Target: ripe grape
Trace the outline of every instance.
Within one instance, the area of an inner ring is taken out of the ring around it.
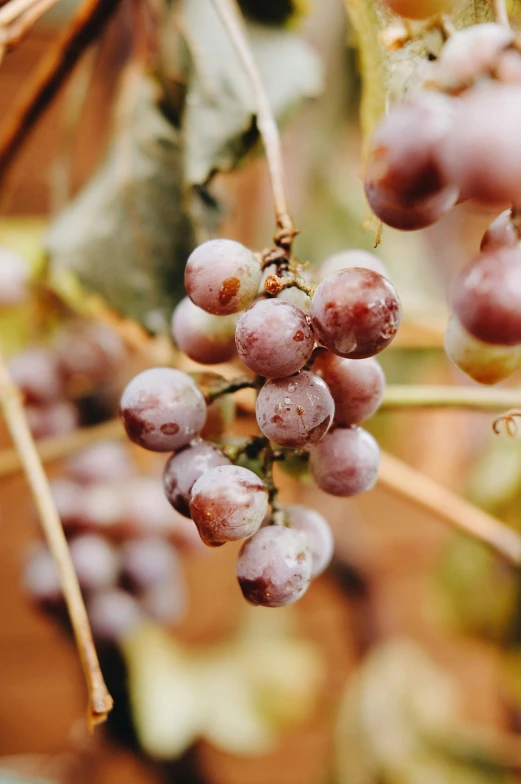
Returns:
[[[252,604],[268,607],[280,607],[294,603],[303,596],[310,584],[313,567],[313,560],[306,535],[294,529],[273,525],[261,529],[243,544],[237,562],[237,576],[241,590],[246,600]]]
[[[307,538],[312,557],[312,578],[322,574],[329,565],[332,559],[334,551],[334,541],[331,529],[326,519],[315,510],[301,505],[291,505],[283,508],[289,520],[290,527],[303,533]]]
[[[90,591],[105,589],[115,585],[119,575],[120,562],[117,552],[109,542],[101,536],[94,534],[87,534],[73,538],[70,544],[70,553],[80,585],[83,590]]]
[[[89,619],[95,638],[107,642],[118,642],[146,620],[137,600],[124,590],[118,588],[98,593],[91,597],[87,605]]]
[[[460,192],[449,174],[443,170],[440,161],[442,143],[452,127],[454,113],[450,99],[438,93],[425,93],[414,101],[406,101],[394,107],[386,118],[379,124],[372,141],[372,153],[367,166],[365,182],[365,190],[368,201],[375,214],[385,223],[400,230],[417,230],[433,224],[456,203]]]
[[[505,346],[521,344],[521,247],[499,249],[481,253],[461,272],[455,282],[452,299],[454,312],[465,329],[474,337],[486,343]]]
[[[179,512],[187,517],[190,516],[189,504],[192,487],[199,477],[211,468],[230,464],[230,460],[216,447],[203,441],[198,441],[170,457],[165,466],[163,477],[163,485],[166,496],[171,505]]]
[[[164,539],[157,537],[150,537],[128,541],[124,544],[121,550],[121,566],[123,575],[135,591],[141,591],[171,580],[171,578],[179,573],[180,569],[179,559],[173,547]]]
[[[311,297],[305,292],[295,286],[291,286],[281,290],[277,295],[277,299],[288,303],[300,309],[303,313],[308,314],[311,306]]]
[[[208,241],[197,247],[189,257],[185,270],[185,288],[191,300],[198,306],[209,313],[222,316],[239,312],[249,306],[258,293],[262,272],[260,264],[251,251],[239,243],[226,239],[217,239]]]
[[[513,247],[519,244],[520,240],[518,233],[511,218],[512,216],[511,210],[506,210],[499,215],[491,224],[483,236],[480,248],[481,251],[490,251],[505,247]]]
[[[125,518],[125,504],[126,498],[116,488],[112,483],[99,482],[84,488],[83,494],[82,523],[88,527],[93,529],[104,528],[112,528],[116,526],[122,525]],[[132,480],[133,483],[138,480]]]
[[[202,430],[206,417],[206,405],[203,395],[194,382],[188,375],[172,368],[160,367],[144,371],[132,379],[123,392],[120,405],[120,414],[127,434],[131,440],[143,447],[152,451],[162,452],[173,451],[186,445]]]
[[[480,78],[489,75],[495,67],[501,52],[512,43],[515,37],[514,33],[509,27],[496,23],[487,23],[474,25],[462,30],[457,31],[448,38],[441,51],[438,60],[433,63],[432,67],[433,79],[438,89],[453,92],[459,92],[469,87]]]
[[[237,315],[217,316],[210,314],[193,304],[187,296],[176,307],[173,314],[171,328],[173,340],[177,347],[181,351],[194,361],[203,364],[216,364],[228,361],[235,355],[235,331],[237,320]]]
[[[58,569],[55,562],[48,549],[43,544],[39,543],[33,546],[29,551],[27,555],[27,559],[24,566],[23,581],[25,589],[31,598],[38,602],[57,602],[61,599],[62,593]]]
[[[502,346],[485,343],[472,336],[465,330],[456,317],[452,316],[445,335],[445,351],[454,364],[475,381],[484,384],[490,385],[495,384],[511,375],[521,364],[521,346]]]
[[[180,621],[186,613],[188,604],[185,585],[182,579],[177,575],[162,583],[156,583],[143,592],[140,598],[143,607],[147,613],[161,623],[166,624],[174,624]]]
[[[107,440],[99,442],[83,450],[70,458],[66,462],[67,473],[70,478],[83,484],[92,484],[98,482],[118,482],[134,476],[135,469],[125,444],[120,442]]]
[[[380,459],[380,450],[374,437],[360,427],[352,428],[336,428],[326,435],[322,441],[310,448],[310,471],[320,489],[332,495],[348,497],[362,493],[372,488],[376,482]]]
[[[321,350],[313,364],[313,371],[325,381],[335,402],[335,423],[346,426],[359,424],[372,416],[378,409],[382,401],[385,385],[385,376],[379,362],[374,358],[355,360],[339,357],[325,350]]]
[[[92,385],[99,385],[114,377],[116,372],[122,365],[125,358],[125,348],[122,338],[110,327],[100,322],[94,321],[78,321],[70,324],[59,332],[55,344],[56,356],[62,372],[68,379],[80,377],[87,380]]]
[[[25,407],[25,412],[28,424],[32,434],[35,439],[46,438],[71,433],[78,427],[79,419],[77,408],[70,401],[62,400],[43,405],[30,404]]]
[[[27,403],[41,404],[54,402],[60,399],[63,393],[63,382],[58,363],[54,355],[48,349],[37,347],[32,347],[12,357],[9,362],[9,368],[12,379],[23,395]]]
[[[258,530],[266,514],[268,507],[268,492],[261,480],[251,471],[239,466],[225,465],[213,468],[203,474],[193,485],[190,503],[190,514],[196,525],[203,542],[210,546],[218,546],[230,541],[239,540],[252,535]]]
[[[236,343],[238,354],[247,367],[257,374],[270,378],[282,378],[292,375],[303,367],[310,357],[314,346],[314,336],[308,321],[301,310],[288,303],[275,299],[266,299],[256,303],[241,316],[237,324]]]
[[[308,371],[303,371],[298,374],[287,378],[270,380],[262,387],[257,398],[256,415],[259,427],[265,436],[280,446],[296,448],[313,444],[324,436],[333,420],[334,412],[334,402],[327,386],[322,379]]]
[[[378,273],[383,276],[389,278],[388,272],[385,266],[376,255],[361,249],[352,249],[337,252],[327,257],[320,265],[318,269],[318,280],[322,281],[329,276],[348,268],[356,267],[368,269]]]
[[[467,91],[458,100],[455,111],[453,128],[441,145],[440,163],[445,176],[451,180],[466,196],[484,204],[493,204],[515,203],[521,201],[521,135],[519,131],[521,124],[521,86],[500,84],[491,82],[479,85]]]
[[[454,4],[454,0],[383,0],[389,9],[402,16],[413,19],[424,19],[430,16],[441,13],[450,13]]]
[[[334,353],[344,357],[359,359],[372,356],[380,352],[392,341],[398,330],[401,320],[401,305],[396,290],[386,278],[368,269],[350,268],[331,275],[319,284],[313,297],[311,309],[312,326],[318,341]]]
[[[13,251],[5,248],[0,248],[0,307],[9,306],[15,306],[21,304],[27,295],[28,278],[29,278],[27,266],[23,258]]]
[[[50,487],[53,498],[58,514],[63,525],[67,527],[77,522],[81,519],[83,511],[83,488],[76,482],[68,478],[58,478],[50,481]]]

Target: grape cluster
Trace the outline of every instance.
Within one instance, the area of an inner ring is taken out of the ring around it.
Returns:
[[[326,521],[317,511],[299,506],[279,507],[272,474],[273,462],[305,453],[312,476],[322,491],[347,498],[370,489],[376,481],[379,463],[379,448],[373,437],[359,425],[374,414],[382,399],[385,377],[375,356],[393,340],[401,321],[400,300],[379,259],[364,251],[344,251],[325,260],[319,271],[320,281],[316,287],[301,278],[302,268],[290,272],[288,259],[262,261],[237,241],[219,239],[203,243],[188,258],[185,273],[187,296],[177,307],[172,318],[172,333],[175,345],[191,359],[202,364],[217,364],[236,355],[252,374],[250,385],[257,389],[256,420],[262,434],[245,443],[244,452],[257,451],[260,460],[258,474],[240,463],[241,450],[203,436],[208,404],[202,391],[211,379],[192,376],[169,367],[147,369],[131,380],[121,396],[120,414],[129,438],[147,450],[172,453],[164,469],[164,491],[175,510],[193,520],[202,541],[211,548],[236,540],[245,540],[237,560],[237,577],[243,594],[250,603],[273,607],[294,603],[306,591],[312,578],[326,569],[333,552],[332,534]]]
[[[521,252],[518,216],[521,199],[521,57],[513,31],[504,24],[484,23],[453,33],[445,43],[438,58],[430,64],[422,89],[410,95],[393,107],[376,129],[365,176],[365,190],[371,208],[384,223],[401,230],[421,229],[434,223],[458,203],[468,200],[488,208],[507,209],[498,216],[484,236],[479,254],[471,260],[454,282],[451,298],[453,315],[446,334],[446,350],[453,361],[472,378],[482,383],[493,384],[505,378],[521,365]]]

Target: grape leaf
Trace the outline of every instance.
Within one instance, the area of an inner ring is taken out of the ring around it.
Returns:
[[[182,152],[179,132],[162,113],[159,102],[161,96],[155,83],[150,79],[141,76],[139,83],[133,85],[131,106],[117,131],[106,160],[95,176],[49,228],[46,245],[51,259],[52,271],[57,280],[66,272],[73,272],[84,287],[100,295],[111,308],[126,317],[134,319],[153,332],[165,328],[175,303],[183,296],[182,282],[185,262],[194,244],[193,227],[185,208],[182,173]]]
[[[183,25],[193,59],[183,120],[183,130],[186,141],[185,173],[189,183],[200,184],[207,182],[216,171],[225,171],[233,169],[258,138],[255,122],[256,103],[250,84],[227,32],[209,0],[186,0],[182,5]],[[322,88],[322,68],[319,60],[309,46],[288,30],[249,21],[247,27],[249,42],[275,113],[279,119],[304,98],[316,96]]]

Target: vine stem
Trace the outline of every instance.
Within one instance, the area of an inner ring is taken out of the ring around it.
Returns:
[[[211,0],[230,37],[252,86],[257,108],[256,117],[258,128],[264,143],[275,205],[277,232],[275,244],[290,253],[293,239],[297,232],[289,212],[284,173],[282,146],[278,127],[269,100],[268,96],[248,42],[240,12],[235,0]]]
[[[379,484],[407,500],[447,522],[457,529],[478,539],[489,546],[514,565],[521,566],[521,536],[498,520],[397,458],[383,451],[379,474]]]
[[[466,386],[423,385],[389,385],[384,393],[382,405],[382,410],[390,410],[412,408],[458,408],[479,411],[498,411],[521,408],[521,391],[517,389],[496,389]]]
[[[494,20],[498,23],[507,27],[510,27],[510,25],[508,13],[505,0],[491,0],[492,10],[493,10]]]
[[[58,567],[62,589],[67,606],[88,689],[88,722],[91,729],[96,724],[105,720],[113,705],[113,700],[107,689],[101,672],[83,599],[66,540],[47,479],[35,444],[29,429],[19,391],[14,386],[2,354],[0,354],[0,401],[5,419],[25,473],[38,510],[43,530],[50,550]]]

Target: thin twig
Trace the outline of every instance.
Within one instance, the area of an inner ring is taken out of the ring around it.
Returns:
[[[24,88],[6,113],[4,122],[0,127],[0,177],[4,175],[31,132],[86,49],[95,39],[115,12],[120,0],[84,0],[69,23],[49,50]]]
[[[297,232],[289,212],[284,176],[283,154],[279,130],[261,77],[250,48],[244,29],[241,16],[235,0],[212,0],[215,7],[235,47],[247,75],[251,83],[255,98],[257,111],[257,125],[263,140],[270,174],[276,214],[277,232],[274,243],[290,254],[293,239]]]
[[[36,22],[42,16],[52,7],[55,5],[58,0],[36,0],[31,6],[28,11],[21,16],[4,30],[0,28],[0,38],[4,50],[8,51],[18,44],[33,27]]]
[[[492,10],[493,10],[494,20],[499,24],[509,27],[510,25],[508,13],[505,0],[491,0]]]
[[[485,387],[430,385],[389,385],[384,394],[382,409],[391,410],[409,408],[454,408],[479,411],[501,411],[511,409],[521,408],[521,389],[498,389]]]
[[[498,520],[457,495],[399,459],[383,452],[379,475],[379,483],[393,492],[447,522],[455,528],[478,539],[489,546],[514,565],[521,566],[521,536]]]
[[[41,522],[49,548],[59,569],[62,589],[68,610],[87,684],[89,701],[88,714],[88,721],[91,728],[97,723],[105,720],[113,705],[113,701],[107,689],[101,672],[83,599],[66,540],[47,479],[33,439],[29,429],[20,395],[12,381],[3,358],[0,353],[0,401],[8,428],[19,455],[38,510]]]

